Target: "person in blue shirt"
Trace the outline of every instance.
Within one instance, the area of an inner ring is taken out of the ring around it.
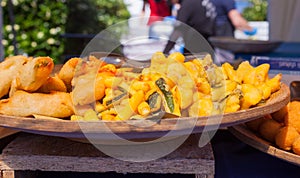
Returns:
[[[214,5],[215,5],[217,14],[216,18],[215,35],[216,36],[229,36],[233,37],[235,29],[242,30],[245,34],[252,35],[256,33],[256,29],[249,26],[248,22],[240,13],[236,8],[234,0],[211,0]]]

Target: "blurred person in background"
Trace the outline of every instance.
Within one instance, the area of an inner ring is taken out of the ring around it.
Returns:
[[[242,31],[247,35],[251,36],[256,34],[257,30],[256,28],[252,28],[248,23],[248,22],[240,13],[236,8],[236,5],[234,0],[211,0],[214,5],[215,5],[217,14],[215,22],[216,23],[215,25],[214,36],[219,36],[230,37],[234,38],[234,32],[236,29]],[[230,51],[218,48],[215,48],[215,54],[216,60],[217,60],[221,63],[225,62],[229,62],[233,63],[235,59],[235,54]]]
[[[180,37],[182,37],[184,42],[184,53],[191,53],[206,52],[211,53],[211,51],[208,47],[207,43],[203,43],[203,40],[207,40],[210,36],[214,35],[214,27],[215,23],[216,11],[214,4],[209,0],[182,0],[180,3],[180,8],[176,17],[177,21],[175,24],[174,29],[172,33],[169,38],[168,42],[163,50],[164,54],[168,54],[173,48],[176,43],[176,40]]]
[[[150,12],[149,20],[148,21],[148,25],[152,25],[151,24],[156,21],[161,21],[165,18],[163,17],[170,16],[171,14],[171,12],[170,5],[167,0],[143,0],[142,14],[143,13],[145,13],[146,4],[149,4]]]
[[[216,18],[215,35],[218,36],[227,36],[234,37],[234,33],[235,29],[241,30],[245,32],[247,34],[251,35],[251,33],[255,33],[256,29],[252,28],[248,23],[247,21],[240,13],[236,8],[235,1],[233,0],[211,0],[214,5],[215,5],[217,14]]]

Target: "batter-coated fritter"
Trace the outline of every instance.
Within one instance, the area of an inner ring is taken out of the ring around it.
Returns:
[[[69,93],[61,92],[54,92],[49,94],[39,93],[30,93],[23,91],[19,90],[14,93],[14,95],[7,99],[0,100],[0,114],[18,116],[31,116],[34,114],[46,116],[62,118],[71,116],[74,112],[72,101]]]

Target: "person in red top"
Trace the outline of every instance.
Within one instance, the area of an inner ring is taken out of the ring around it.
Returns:
[[[145,11],[145,7],[146,3],[148,3],[150,8],[150,16],[148,21],[148,25],[151,25],[153,22],[158,21],[162,21],[164,17],[172,15],[171,14],[170,8],[167,1],[165,0],[144,0],[143,11],[143,12]]]

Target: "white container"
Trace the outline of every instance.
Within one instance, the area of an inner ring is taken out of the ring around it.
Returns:
[[[255,35],[251,36],[246,35],[243,31],[239,30],[235,30],[234,34],[235,38],[240,39],[250,39],[261,40],[265,40],[265,41],[269,40],[269,22],[267,21],[250,21],[249,24],[252,27],[257,28],[257,33]]]

